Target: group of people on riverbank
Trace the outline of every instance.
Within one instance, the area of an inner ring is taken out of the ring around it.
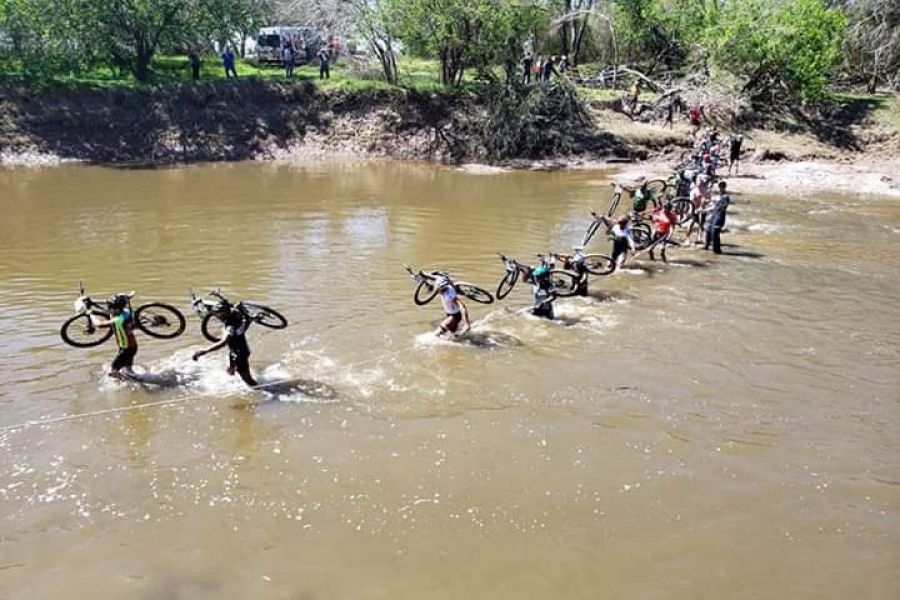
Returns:
[[[522,60],[523,74],[523,83],[527,84],[531,84],[533,79],[535,83],[545,83],[550,81],[552,76],[564,76],[569,67],[568,58],[565,54],[557,58],[554,54],[546,57],[539,55],[536,59],[529,51]]]
[[[281,50],[281,56],[286,78],[290,79],[295,76],[295,68],[301,60],[305,61],[306,48],[300,48],[295,41],[285,38]],[[332,61],[332,49],[327,45],[323,45],[316,54],[315,58],[319,64],[319,79],[330,79],[330,65]],[[236,69],[237,57],[231,47],[226,45],[220,55],[226,78],[238,78],[238,74]],[[188,65],[190,69],[192,80],[197,81],[201,78],[202,60],[198,51],[193,47],[188,54]]]

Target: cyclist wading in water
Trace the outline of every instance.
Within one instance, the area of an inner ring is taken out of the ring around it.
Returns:
[[[236,307],[232,307],[224,322],[223,337],[220,341],[203,350],[195,352],[192,358],[196,361],[202,356],[228,346],[229,352],[227,371],[229,375],[238,374],[247,386],[254,387],[257,383],[250,370],[249,357],[251,353],[246,337],[246,331],[250,324],[246,316]]]
[[[450,281],[447,277],[440,277],[435,280],[434,285],[438,291],[444,310],[446,316],[436,333],[436,337],[442,337],[449,333],[456,335],[463,334],[469,331],[471,327],[467,308],[461,299],[457,291]],[[458,332],[460,323],[463,323],[464,328],[462,332]]]
[[[552,290],[552,282],[549,276],[550,269],[547,265],[541,264],[532,271],[534,305],[531,309],[531,313],[535,316],[546,318],[551,320],[555,318],[553,306],[553,302],[557,297],[556,293]]]
[[[134,334],[135,324],[133,315],[128,306],[128,295],[119,294],[107,300],[111,318],[105,322],[93,323],[100,328],[112,328],[116,341],[119,350],[111,365],[109,376],[120,379],[136,379],[137,375],[133,370],[134,358],[138,350],[138,345]]]

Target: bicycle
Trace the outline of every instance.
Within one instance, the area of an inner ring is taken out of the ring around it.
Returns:
[[[551,285],[551,291],[555,292],[557,296],[564,297],[574,296],[577,292],[580,276],[568,271],[555,269],[552,260],[552,255],[537,255],[543,265],[549,267],[549,274]],[[520,278],[527,280],[531,279],[534,269],[502,254],[498,254],[506,270],[497,287],[497,299],[505,299],[516,285]]]
[[[449,273],[440,271],[432,271],[427,273],[421,270],[416,272],[408,265],[403,265],[414,281],[418,284],[413,294],[414,304],[421,306],[428,304],[437,296],[439,290],[434,284],[435,279],[445,277],[449,280]],[[465,282],[456,282],[450,281],[458,293],[475,302],[483,304],[490,304],[494,302],[494,297],[487,291],[473,284]]]
[[[641,215],[637,215],[630,226],[631,230],[631,236],[637,250],[645,248],[649,245],[652,239],[652,229],[649,224],[643,221]],[[600,215],[592,211],[591,215],[594,219],[588,227],[580,245],[582,247],[587,247],[599,229],[601,225],[606,225],[608,229],[612,227],[612,222],[608,216]]]
[[[79,283],[79,298],[74,302],[76,314],[65,321],[60,328],[60,334],[63,341],[73,347],[86,348],[100,345],[113,336],[113,329],[109,327],[97,327],[92,320],[93,315],[110,321],[111,316],[107,302],[94,300],[85,294],[83,284]],[[186,325],[185,319],[181,312],[172,305],[156,302],[142,304],[132,311],[131,300],[135,295],[135,291],[131,291],[123,295],[128,298],[128,309],[132,314],[136,327],[151,337],[162,339],[174,339],[184,332]]]
[[[267,306],[258,303],[241,301],[235,305],[218,290],[209,291],[208,295],[217,298],[216,303],[198,297],[191,291],[190,309],[201,318],[201,333],[208,340],[215,343],[221,340],[221,334],[209,330],[214,319],[218,320],[222,326],[234,307],[251,323],[256,323],[271,329],[283,329],[287,327],[288,323],[287,319],[277,311]]]
[[[648,181],[646,187],[649,193],[649,200],[655,208],[659,206],[658,199],[663,197],[669,184],[664,180],[658,179]],[[610,218],[616,211],[622,198],[622,192],[627,189],[613,181],[614,194],[606,214]]]
[[[600,276],[608,275],[614,272],[616,268],[616,264],[608,255],[602,254],[583,254],[583,247],[577,246],[573,248],[574,254],[564,254],[554,253],[552,256],[563,263],[563,269],[580,275],[586,272],[593,275]]]

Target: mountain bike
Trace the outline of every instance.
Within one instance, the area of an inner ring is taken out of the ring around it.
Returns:
[[[430,303],[437,295],[439,290],[435,285],[435,279],[444,278],[450,279],[449,273],[440,271],[432,271],[427,273],[421,270],[416,272],[408,265],[403,265],[412,278],[417,284],[413,297],[415,304],[421,306]],[[475,302],[483,304],[490,304],[494,302],[494,297],[487,291],[473,284],[465,282],[455,282],[451,280],[451,283],[458,293]]]
[[[108,321],[111,317],[108,303],[104,301],[95,301],[85,294],[83,284],[79,283],[79,298],[74,303],[76,314],[65,321],[60,328],[60,334],[63,341],[72,346],[82,348],[98,346],[113,336],[113,327],[97,327],[91,317],[96,316]],[[156,302],[141,304],[136,310],[132,310],[131,299],[136,293],[132,291],[122,295],[128,298],[128,310],[132,314],[136,327],[151,337],[162,339],[174,339],[184,332],[186,324],[185,318],[178,309],[168,304]]]
[[[650,192],[648,200],[656,209],[660,204],[660,199],[664,198],[668,184],[665,180],[659,179],[647,181],[646,190]],[[620,203],[622,196],[622,192],[627,189],[614,182],[610,184],[614,187],[614,194],[606,214],[609,218],[615,213]]]
[[[630,224],[632,240],[634,241],[635,248],[639,250],[645,248],[650,244],[652,237],[652,227],[638,214]],[[608,232],[614,222],[605,215],[599,215],[595,212],[591,212],[593,220],[586,231],[582,239],[581,247],[587,247],[602,225],[606,226]]]
[[[563,263],[563,269],[579,274],[586,272],[593,275],[602,276],[608,275],[614,272],[616,268],[616,264],[608,255],[602,254],[583,254],[583,247],[577,246],[573,248],[574,254],[566,254],[554,253],[552,256]]]
[[[543,265],[548,266],[551,285],[551,290],[561,297],[568,297],[576,294],[580,277],[574,273],[564,270],[554,269],[555,265],[552,260],[552,255],[537,255]],[[497,298],[502,299],[509,295],[520,279],[531,280],[534,269],[499,253],[500,258],[504,265],[506,271],[500,281],[497,288]]]
[[[219,290],[209,291],[208,295],[217,300],[211,301],[200,298],[191,292],[191,308],[201,319],[201,333],[208,341],[217,342],[221,340],[221,329],[232,309],[238,309],[248,322],[256,323],[271,329],[283,329],[287,327],[288,323],[287,319],[277,311],[267,306],[258,303],[241,301],[235,304],[230,301]]]

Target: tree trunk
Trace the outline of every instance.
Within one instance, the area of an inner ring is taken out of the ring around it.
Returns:
[[[139,39],[136,43],[136,53],[133,73],[136,79],[141,82],[148,82],[150,74],[150,65],[154,52],[154,48],[143,39]]]

